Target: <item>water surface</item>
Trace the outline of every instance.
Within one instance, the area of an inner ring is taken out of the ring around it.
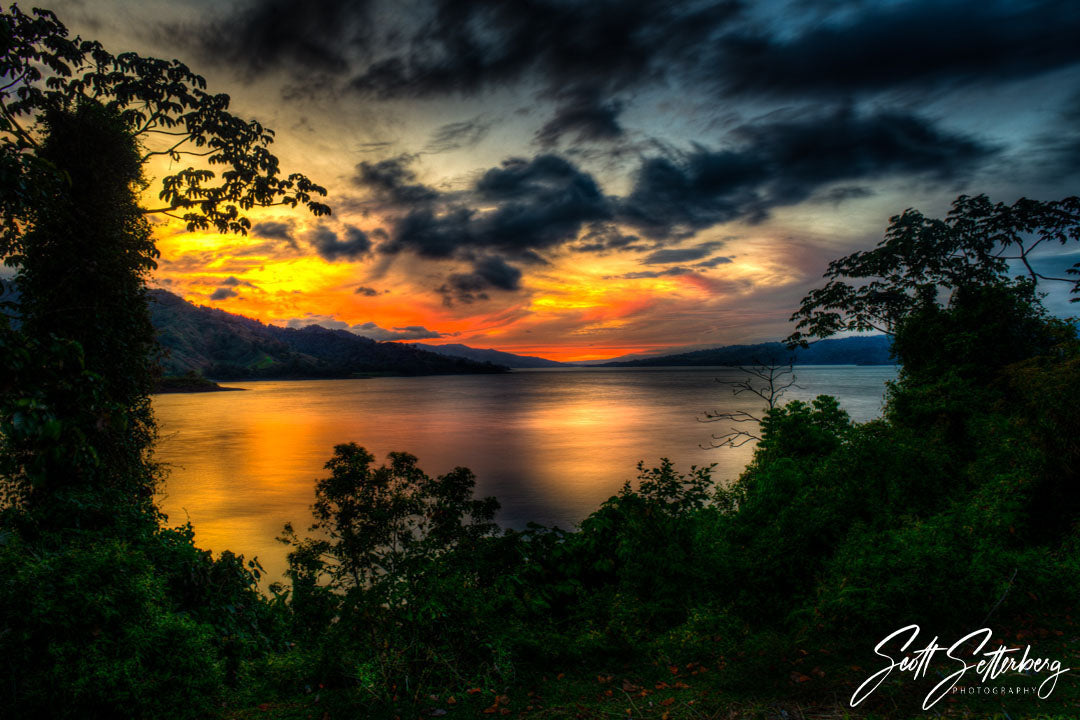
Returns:
[[[521,528],[529,521],[570,528],[635,476],[639,459],[653,465],[662,457],[671,458],[681,469],[715,463],[714,478],[734,480],[750,458],[751,447],[708,449],[710,434],[728,427],[698,421],[705,410],[756,409],[755,398],[736,397],[715,379],[740,379],[739,371],[727,368],[561,368],[517,371],[508,374],[342,380],[230,383],[246,392],[158,395],[153,400],[162,435],[156,457],[172,468],[159,502],[173,523],[192,521],[200,547],[257,556],[274,580],[285,568],[285,547],[274,540],[287,520],[301,530],[309,526],[314,483],[337,443],[358,442],[381,459],[390,451],[407,451],[418,456],[425,472],[436,476],[462,464],[476,472],[478,494],[497,496],[503,506],[497,519],[504,526]],[[820,394],[835,395],[856,421],[868,420],[880,414],[885,381],[895,377],[894,367],[804,366],[795,369],[801,388],[792,388],[785,399],[808,399]]]

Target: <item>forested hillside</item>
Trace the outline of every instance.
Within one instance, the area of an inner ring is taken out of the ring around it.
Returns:
[[[423,375],[500,372],[505,369],[494,365],[424,351],[408,345],[375,341],[344,331],[311,326],[302,329],[282,328],[212,308],[194,306],[173,293],[154,289],[150,294],[151,319],[165,353],[161,361],[165,375],[182,375],[193,371],[212,379],[225,380],[284,378],[343,378],[368,375]]]
[[[872,336],[821,340],[803,348],[791,349],[779,342],[727,346],[684,353],[608,363],[603,365],[632,367],[647,366],[728,366],[755,365],[763,363],[785,363],[792,358],[795,364],[812,365],[882,365],[895,363],[890,354],[891,341],[885,334]]]

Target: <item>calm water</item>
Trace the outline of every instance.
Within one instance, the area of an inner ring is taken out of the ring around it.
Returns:
[[[505,526],[522,527],[530,521],[570,528],[636,475],[635,463],[669,457],[681,468],[715,463],[717,480],[734,479],[749,460],[751,448],[702,449],[720,425],[697,422],[702,412],[711,409],[755,409],[759,404],[733,395],[715,379],[740,379],[738,372],[727,368],[575,368],[519,371],[503,375],[232,383],[246,392],[159,395],[153,399],[162,434],[156,457],[172,469],[159,502],[173,523],[192,521],[199,546],[218,552],[225,549],[259,558],[274,580],[285,568],[285,547],[274,540],[287,520],[301,530],[309,525],[314,483],[335,444],[356,441],[381,458],[395,449],[414,453],[427,473],[435,476],[462,464],[476,472],[478,494],[498,496],[502,507],[498,520]],[[834,394],[855,420],[867,420],[880,414],[885,382],[896,375],[893,367],[797,367],[800,389],[792,389],[785,399],[808,399],[820,394]]]

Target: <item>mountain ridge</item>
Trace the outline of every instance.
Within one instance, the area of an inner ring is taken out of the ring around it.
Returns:
[[[512,368],[521,368],[568,367],[566,363],[535,356],[521,355],[488,348],[478,348],[456,343],[439,345],[420,343],[413,343],[413,347],[431,352],[454,357],[460,357],[480,362],[490,362]]]
[[[597,362],[590,365],[598,367],[712,366],[732,366],[777,363],[785,363],[794,356],[795,365],[891,365],[895,363],[890,355],[891,339],[884,335],[873,335],[820,340],[807,347],[790,351],[781,341],[743,345],[734,345],[624,361]]]
[[[208,307],[197,306],[166,290],[156,289],[149,292],[151,319],[158,332],[160,344],[165,351],[161,364],[165,374],[176,376],[194,372],[215,380],[338,378],[379,375],[424,375],[494,373],[505,372],[505,367],[447,356],[396,343],[379,342],[342,330],[331,330],[315,325],[299,329],[278,327],[239,315]]]

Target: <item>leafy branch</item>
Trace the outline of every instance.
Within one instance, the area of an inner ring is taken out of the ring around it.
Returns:
[[[161,155],[178,162],[185,156],[202,159],[204,166],[189,166],[164,178],[159,196],[163,206],[143,210],[144,214],[161,213],[184,219],[190,231],[208,229],[245,234],[251,225],[245,214],[256,207],[304,205],[314,216],[330,215],[331,209],[316,199],[326,195],[326,189],[299,173],[283,174],[277,158],[269,150],[275,134],[256,120],[243,120],[229,111],[230,96],[206,92],[206,81],[178,60],[167,61],[131,53],[110,54],[99,43],[72,37],[52,12],[35,8],[29,16],[14,6],[0,16],[0,142],[10,158],[39,150],[43,128],[40,120],[47,112],[74,108],[83,103],[98,103],[115,113],[143,147],[142,163]],[[192,149],[179,150],[186,143]]]

